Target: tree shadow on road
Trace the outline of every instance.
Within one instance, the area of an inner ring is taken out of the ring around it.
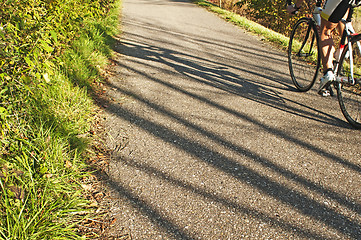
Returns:
[[[302,101],[302,97],[310,93],[298,93],[292,82],[288,73],[269,67],[273,64],[282,65],[286,65],[284,57],[281,53],[276,53],[268,54],[256,47],[242,45],[237,47],[236,43],[222,43],[220,51],[229,52],[229,57],[218,57],[217,52],[209,51],[207,59],[197,56],[196,50],[190,49],[182,52],[160,47],[151,46],[145,43],[152,40],[139,35],[134,35],[131,37],[140,41],[124,42],[120,43],[122,54],[151,62],[159,62],[171,68],[176,72],[203,84],[221,89],[228,93],[235,94],[247,99],[302,117],[334,126],[343,127],[348,129],[351,127],[345,121],[326,112],[306,104]],[[213,46],[217,44],[217,40],[198,40],[198,38],[192,39],[192,37],[167,32],[169,38],[176,37],[190,41],[197,41],[197,44],[202,44]],[[285,97],[278,89],[297,92],[300,97],[298,101]],[[270,66],[260,65],[259,59],[269,63]],[[160,40],[160,45],[170,45],[166,40]],[[145,28],[152,30],[157,28],[152,27],[147,24]],[[328,99],[317,98],[320,101],[327,101]],[[152,64],[144,63],[150,68],[152,68]],[[238,59],[250,59],[251,61],[243,61]],[[238,55],[236,60],[231,56]],[[227,64],[232,61],[234,64]],[[251,75],[252,79],[247,78]]]
[[[293,136],[282,130],[264,123],[253,117],[229,107],[187,88],[183,87],[171,80],[167,81],[151,73],[176,74],[205,86],[222,90],[226,94],[232,94],[299,117],[333,126],[349,127],[336,117],[286,97],[281,91],[294,89],[286,74],[272,67],[260,66],[258,62],[239,62],[226,54],[221,56],[211,50],[206,58],[192,54],[192,49],[175,50],[166,46],[177,44],[167,39],[159,40],[159,47],[147,44],[151,40],[139,35],[126,35],[134,40],[118,42],[115,50],[125,56],[131,57],[131,61],[144,67],[147,71],[135,69],[119,60],[114,61],[118,67],[126,69],[166,88],[219,110],[238,119],[248,122],[265,132],[312,152],[340,165],[341,167],[361,175],[361,167],[357,164],[327,151],[317,146]],[[356,239],[361,235],[361,226],[358,221],[314,199],[300,191],[293,189],[262,174],[232,158],[210,148],[150,119],[140,116],[135,112],[109,101],[106,110],[121,119],[145,131],[149,134],[196,158],[263,193],[269,197],[277,200],[294,209],[302,215],[309,217],[346,236]],[[352,198],[285,168],[271,160],[203,127],[192,122],[164,106],[145,98],[135,90],[109,82],[109,88],[140,103],[150,109],[197,133],[213,142],[250,160],[311,192],[328,198],[357,215],[361,215],[361,206],[357,199]],[[307,226],[299,226],[267,214],[251,207],[240,204],[221,195],[213,194],[207,189],[178,178],[139,159],[129,159],[115,152],[113,161],[119,161],[131,168],[151,174],[164,181],[211,200],[242,213],[276,226],[287,232],[303,238],[328,239],[332,238],[307,228]],[[166,230],[169,236],[179,239],[194,239],[201,236],[194,235],[172,221],[170,216],[163,215],[150,203],[138,196],[132,190],[110,177],[110,186],[137,209],[147,215],[153,223]],[[278,62],[282,64],[282,55],[266,55],[261,48],[238,46],[233,43],[224,43],[219,47],[231,52],[235,52],[241,60],[245,57],[263,58],[270,62]],[[213,40],[199,40],[199,36],[183,36],[182,34],[166,31],[170,39],[174,37],[182,38],[187,37],[188,41],[195,41],[207,45],[215,45]],[[162,64],[164,68],[154,67],[153,63]],[[158,29],[147,24],[145,28]],[[252,79],[246,77],[252,75]]]

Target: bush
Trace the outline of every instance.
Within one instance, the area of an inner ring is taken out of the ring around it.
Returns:
[[[231,0],[222,0],[221,6],[226,9],[247,17],[248,18],[264,26],[282,34],[289,35],[290,32],[298,17],[292,17],[287,13],[286,8],[286,0],[237,0],[239,1]],[[312,13],[314,1],[308,1],[311,3],[304,4],[298,16],[303,15],[307,13]],[[219,6],[221,0],[211,0],[211,2]]]
[[[287,13],[285,10],[285,0],[240,0],[238,4],[247,6],[246,9],[247,14],[258,22],[266,27],[282,33],[289,31],[289,18]]]

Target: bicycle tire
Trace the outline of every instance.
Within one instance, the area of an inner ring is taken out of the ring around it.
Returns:
[[[315,82],[319,73],[321,60],[319,44],[319,36],[316,24],[315,25],[314,21],[310,18],[305,17],[298,20],[294,26],[292,31],[290,37],[288,48],[288,61],[289,69],[292,81],[298,90],[302,92],[305,92],[311,89]]]
[[[353,71],[355,82],[355,84],[351,84],[346,81],[336,82],[335,85],[337,92],[338,101],[342,112],[344,116],[347,120],[354,128],[361,129],[361,49],[358,47],[361,47],[361,35],[355,35],[350,41],[352,45]],[[350,77],[350,59],[349,50],[347,46],[346,46],[341,56],[340,63],[337,72],[337,76],[342,77]]]

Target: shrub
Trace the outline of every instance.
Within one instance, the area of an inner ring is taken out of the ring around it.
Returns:
[[[222,0],[222,7],[226,9],[247,17],[248,18],[260,24],[277,32],[287,35],[289,34],[298,17],[291,17],[286,11],[286,1],[284,0]],[[312,13],[314,1],[309,1],[310,3],[307,2],[300,11],[299,16],[308,13]],[[211,0],[211,2],[219,6],[221,0]]]

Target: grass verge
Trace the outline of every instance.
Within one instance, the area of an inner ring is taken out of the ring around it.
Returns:
[[[272,43],[276,44],[283,49],[287,49],[289,38],[283,35],[265,27],[248,19],[230,11],[221,8],[209,2],[202,0],[197,0],[193,2],[200,6],[204,7],[208,10],[215,13],[219,16],[225,20],[234,24],[252,33],[263,36],[264,40],[268,41]]]
[[[92,127],[97,111],[97,107],[92,97],[95,91],[94,87],[101,79],[101,69],[107,64],[107,60],[111,54],[110,42],[113,35],[117,32],[120,7],[120,1],[114,1],[106,15],[101,18],[89,17],[83,20],[83,26],[81,31],[73,34],[76,36],[70,45],[62,46],[61,54],[47,59],[42,66],[41,74],[33,77],[18,73],[19,78],[9,75],[2,74],[2,80],[0,92],[1,103],[0,108],[0,239],[82,239],[98,237],[98,233],[92,228],[86,227],[84,223],[89,223],[97,208],[97,204],[94,199],[89,197],[89,188],[86,184],[91,176],[91,167],[85,162],[95,154],[91,151],[92,139]],[[3,58],[0,63],[4,63],[7,59]]]
[[[217,14],[219,16],[225,20],[234,24],[250,32],[255,34],[260,35],[266,40],[270,42],[275,44],[282,49],[287,49],[289,40],[289,37],[285,36],[284,35],[267,28],[257,23],[239,15],[235,13],[221,8],[214,4],[204,0],[193,0],[193,2],[206,9]],[[361,32],[361,6],[355,9],[353,17],[353,26],[357,32]]]

